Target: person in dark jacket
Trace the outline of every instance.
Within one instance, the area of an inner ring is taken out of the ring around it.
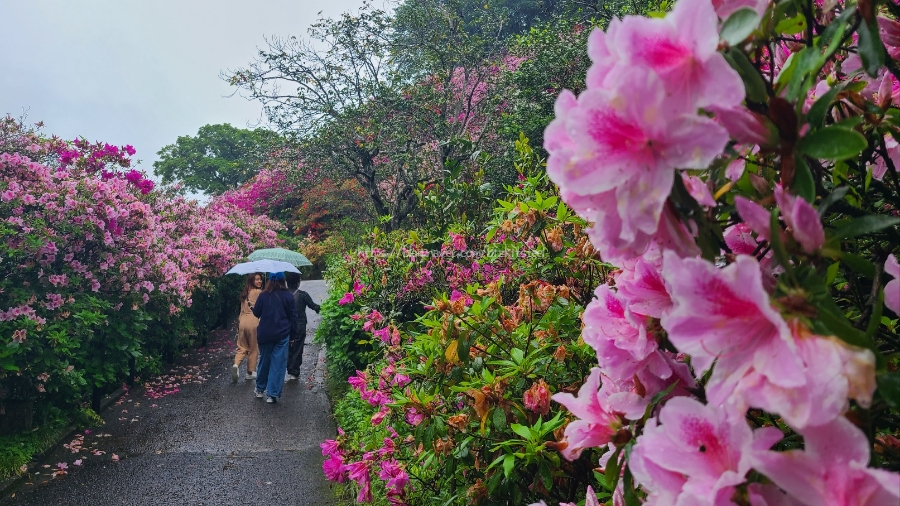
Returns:
[[[280,398],[285,377],[290,334],[296,325],[296,310],[294,298],[286,286],[284,273],[280,272],[272,274],[264,290],[258,297],[253,307],[253,314],[260,319],[257,331],[257,339],[260,353],[255,392],[257,398],[267,397],[265,402],[274,403]]]
[[[297,311],[297,326],[292,333],[289,343],[289,349],[287,366],[288,380],[293,380],[298,379],[302,362],[303,351],[305,343],[307,322],[306,309],[308,307],[317,313],[320,311],[320,306],[313,301],[308,293],[299,289],[300,281],[300,275],[296,273],[285,273],[289,291],[292,291]]]

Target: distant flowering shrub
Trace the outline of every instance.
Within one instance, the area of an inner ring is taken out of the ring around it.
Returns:
[[[178,333],[191,331],[191,323],[179,315],[193,304],[192,297],[208,289],[226,270],[256,247],[275,246],[278,225],[268,219],[249,215],[229,203],[215,200],[207,206],[154,190],[152,181],[130,166],[131,147],[45,139],[8,120],[4,125],[9,152],[0,153],[0,315],[0,372],[0,382],[10,395],[42,399],[42,392],[55,395],[52,402],[77,402],[85,388],[122,381],[130,359],[147,359],[191,336]],[[24,149],[16,148],[15,136],[30,140]]]

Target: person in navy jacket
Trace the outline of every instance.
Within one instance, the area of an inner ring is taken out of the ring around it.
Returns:
[[[255,392],[257,398],[266,397],[266,402],[274,403],[280,398],[285,378],[289,346],[289,338],[296,325],[297,314],[293,294],[287,290],[284,273],[280,272],[272,274],[264,290],[258,297],[253,307],[253,314],[260,319],[257,329],[257,339],[260,353]]]

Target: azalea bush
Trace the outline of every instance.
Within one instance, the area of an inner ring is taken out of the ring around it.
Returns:
[[[330,286],[330,295],[323,307],[323,321],[316,336],[329,347],[329,365],[333,378],[342,381],[380,355],[382,350],[378,339],[364,336],[374,325],[363,317],[373,313],[399,324],[411,321],[424,314],[435,298],[444,294],[455,300],[461,298],[468,284],[477,283],[486,286],[501,279],[518,279],[533,264],[540,237],[527,234],[520,238],[536,221],[536,211],[515,217],[515,224],[504,216],[491,233],[477,231],[478,221],[471,219],[462,210],[461,219],[451,222],[447,217],[454,213],[446,209],[467,210],[479,214],[484,204],[473,201],[487,198],[478,189],[482,184],[455,181],[449,177],[443,182],[449,189],[436,185],[422,190],[422,204],[425,209],[446,208],[444,212],[426,220],[421,228],[408,231],[384,232],[376,227],[360,241],[366,245],[331,261],[326,273]],[[545,194],[549,184],[537,174],[529,182],[523,172],[539,162],[526,138],[517,143],[521,153],[520,176],[532,193]],[[555,209],[557,197],[540,200],[541,210]],[[562,232],[553,230],[555,240],[561,240]],[[448,169],[448,176],[455,172]]]
[[[447,504],[492,500],[517,502],[547,496],[569,499],[584,491],[583,483],[593,477],[587,459],[575,466],[560,458],[556,439],[565,421],[558,408],[551,414],[550,394],[559,389],[573,389],[588,372],[594,353],[579,337],[581,313],[597,281],[606,278],[607,271],[584,235],[585,222],[561,202],[543,172],[543,162],[523,138],[517,143],[519,184],[507,188],[507,200],[500,200],[487,225],[479,261],[485,266],[504,265],[495,278],[439,277],[428,282],[435,295],[424,314],[414,321],[390,318],[377,310],[361,308],[362,331],[378,344],[380,357],[348,380],[354,390],[338,402],[335,411],[341,428],[338,439],[324,443],[326,476],[337,482],[354,482],[356,499],[378,503]],[[448,232],[446,244],[462,247],[462,237],[455,232]],[[377,430],[360,430],[374,424]]]
[[[351,379],[360,399],[371,405],[371,423],[385,428],[362,435],[345,431],[323,445],[326,475],[335,482],[356,482],[359,501],[397,504],[466,503],[703,504],[753,505],[896,504],[900,498],[900,340],[897,329],[900,306],[900,182],[897,172],[900,161],[900,10],[895,3],[872,1],[799,2],[678,0],[670,13],[653,17],[625,16],[588,36],[589,67],[584,92],[561,92],[544,138],[548,173],[564,202],[585,221],[588,244],[574,242],[582,229],[573,221],[565,252],[582,250],[577,262],[550,253],[533,260],[531,272],[565,279],[564,285],[538,276],[518,289],[540,309],[521,321],[498,286],[471,285],[456,297],[437,297],[433,311],[413,323],[390,321],[372,313],[361,315],[383,342],[383,358]],[[544,248],[554,243],[553,220],[566,219],[567,209],[531,214],[529,204],[501,200],[501,209],[524,218]],[[591,278],[593,249],[614,268],[609,275]],[[578,341],[569,310],[584,303]],[[491,230],[513,230],[511,220]]]
[[[900,498],[897,410],[898,366],[896,252],[900,243],[896,213],[900,189],[897,178],[898,98],[896,4],[881,9],[878,2],[718,2],[679,0],[664,18],[625,17],[590,35],[587,89],[577,97],[564,91],[556,102],[556,119],[547,127],[548,172],[568,204],[594,225],[586,231],[603,259],[619,267],[610,284],[601,285],[585,311],[582,338],[597,351],[597,364],[577,394],[553,395],[574,417],[562,436],[564,458],[575,459],[587,448],[606,447],[603,485],[615,488],[616,502],[666,504],[893,504]]]
[[[250,216],[227,202],[214,201],[205,207],[157,188],[140,172],[130,167],[134,148],[48,138],[7,118],[1,138],[5,152],[0,155],[0,259],[0,386],[3,398],[36,401],[38,407],[53,406],[67,407],[82,401],[88,392],[120,384],[131,371],[157,370],[162,357],[170,358],[200,333],[207,331],[221,311],[220,304],[205,304],[206,311],[190,310],[193,296],[216,297],[224,271],[255,248],[275,245],[275,222]]]

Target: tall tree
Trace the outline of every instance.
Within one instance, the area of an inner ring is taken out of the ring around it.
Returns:
[[[181,181],[186,189],[215,195],[240,186],[251,178],[267,160],[268,153],[282,141],[277,133],[263,129],[248,130],[233,127],[229,124],[203,125],[195,136],[179,136],[175,143],[163,147],[158,153],[160,159],[153,164],[155,174],[161,177],[164,184]]]

